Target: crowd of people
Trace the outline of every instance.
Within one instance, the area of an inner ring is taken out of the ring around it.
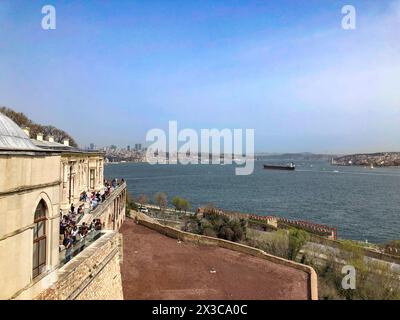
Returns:
[[[93,210],[101,203],[105,201],[115,188],[124,183],[124,179],[120,180],[116,179],[104,180],[104,190],[90,193],[84,192],[80,195],[80,204],[77,208],[73,203],[68,211],[65,215],[60,209],[60,252],[65,250],[65,261],[68,262],[74,254],[80,252],[84,249],[88,235],[96,234],[92,231],[100,231],[103,226],[101,219],[94,219],[88,226],[84,221],[82,224],[78,225],[79,220],[85,212],[85,204],[89,211]]]
[[[119,180],[117,179],[116,179],[109,180],[104,180],[103,185],[104,183],[104,189],[102,192],[98,191],[97,192],[93,192],[89,195],[85,192],[83,192],[80,196],[80,201],[83,202],[89,202],[89,206],[90,210],[92,210],[96,208],[98,204],[104,202],[109,195],[111,194],[114,189],[123,183],[124,183],[124,179]]]
[[[67,263],[71,258],[73,253],[81,252],[84,248],[88,235],[94,235],[93,231],[100,231],[102,228],[102,223],[100,219],[94,219],[88,226],[84,221],[81,225],[77,225],[76,216],[78,214],[69,212],[68,214],[63,216],[60,222],[60,251],[65,250],[65,258]]]

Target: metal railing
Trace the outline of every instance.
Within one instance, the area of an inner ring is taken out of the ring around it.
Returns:
[[[85,215],[90,215],[90,222],[94,219],[98,218],[103,212],[104,210],[119,193],[122,190],[126,188],[126,182],[124,182],[124,183],[118,186],[112,190],[112,191],[106,198],[103,202],[99,202],[94,209],[87,208],[84,210],[84,214],[77,220],[77,224],[80,225],[80,223]]]
[[[91,230],[93,231],[89,231],[87,235],[74,243],[70,248],[66,248],[62,249],[59,253],[59,266],[62,266],[69,262],[72,258],[76,256],[98,239],[105,233],[100,230]]]
[[[124,182],[124,183],[118,186],[106,197],[105,201],[98,203],[96,207],[91,211],[90,210],[90,214],[92,214],[93,219],[96,219],[104,210],[110,203],[118,195],[120,191],[126,188],[126,182]]]

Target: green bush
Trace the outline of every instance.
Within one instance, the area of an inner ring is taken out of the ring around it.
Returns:
[[[218,235],[218,237],[226,240],[233,241],[235,236],[234,232],[229,226],[225,225],[223,225],[220,229]]]
[[[180,197],[176,196],[175,195],[172,199],[172,203],[175,208],[175,210],[181,210],[181,201],[182,199]]]
[[[172,203],[175,208],[175,210],[180,210],[178,211],[184,210],[185,212],[191,208],[191,206],[188,200],[181,198],[178,196],[174,196],[172,200]]]
[[[207,228],[203,228],[203,235],[211,237],[216,237],[214,238],[218,237],[217,233],[214,231],[215,230],[209,227],[205,227]]]
[[[207,211],[209,212],[205,212],[202,219],[197,218],[196,216],[192,216],[186,219],[182,230],[198,234],[221,238],[226,240],[238,242],[243,241],[246,237],[246,229],[247,223],[245,219],[233,219],[226,216],[222,216],[212,211]]]
[[[289,242],[288,259],[293,260],[295,260],[299,252],[304,244],[308,241],[309,237],[308,233],[305,231],[300,229],[294,228],[290,228],[289,231]]]
[[[203,234],[203,229],[202,224],[200,220],[197,216],[191,216],[187,218],[185,218],[184,225],[180,228],[184,231],[189,232],[196,234]]]

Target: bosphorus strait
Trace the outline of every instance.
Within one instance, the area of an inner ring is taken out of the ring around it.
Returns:
[[[109,177],[124,177],[132,196],[136,197],[140,194],[145,194],[151,199],[156,192],[166,192],[169,198],[178,195],[188,199],[193,209],[211,203],[224,209],[247,212],[263,215],[275,215],[288,218],[306,220],[338,227],[338,237],[377,243],[397,239],[400,228],[400,196],[398,192],[400,185],[400,169],[394,168],[336,167],[324,161],[305,161],[296,163],[296,172],[281,172],[269,171],[262,168],[263,161],[256,161],[254,173],[247,176],[235,176],[233,165],[151,165],[144,163],[132,163],[110,164],[105,167],[105,174]]]

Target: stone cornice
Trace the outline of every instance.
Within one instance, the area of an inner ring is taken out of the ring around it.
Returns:
[[[30,186],[23,186],[15,188],[5,191],[0,192],[0,197],[29,192],[34,190],[41,189],[54,186],[60,185],[62,182],[61,180],[57,180],[49,183],[39,184],[38,184]]]
[[[34,228],[34,223],[31,224],[26,226],[22,228],[20,228],[14,231],[1,236],[0,237],[0,241],[2,241],[10,237],[17,235],[26,231],[26,230]],[[59,215],[54,215],[52,216],[47,218],[47,220],[52,220],[56,219],[60,217]]]

